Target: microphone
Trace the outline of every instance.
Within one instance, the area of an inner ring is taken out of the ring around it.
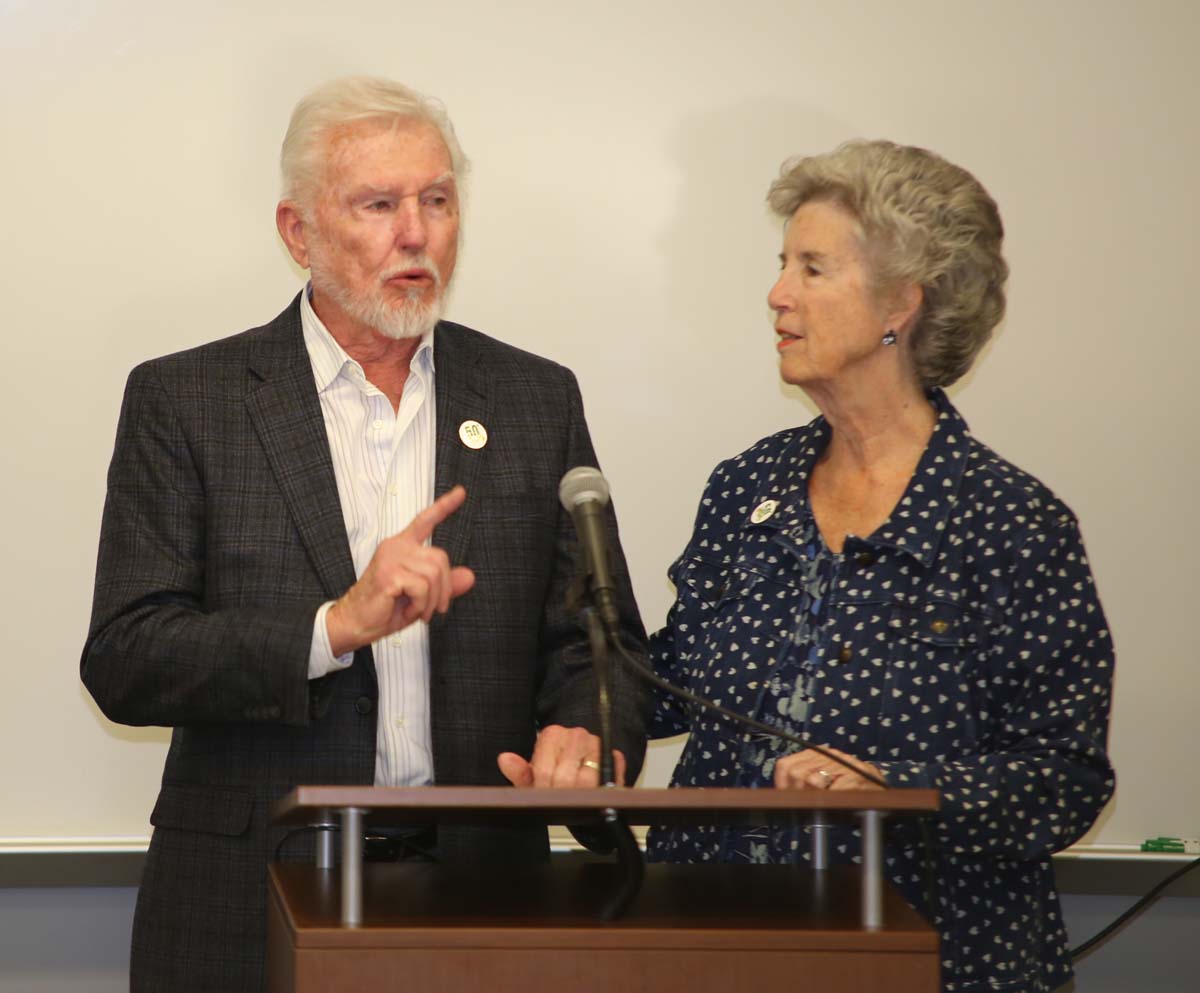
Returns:
[[[588,466],[578,466],[568,471],[560,480],[559,497],[563,507],[572,515],[583,551],[585,569],[589,577],[594,606],[605,628],[614,634],[619,628],[619,613],[616,602],[616,587],[609,567],[608,540],[604,511],[609,501],[610,489],[599,469]]]

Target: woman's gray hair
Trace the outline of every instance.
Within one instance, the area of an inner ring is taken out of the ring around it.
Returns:
[[[923,387],[948,386],[965,374],[1004,314],[1008,268],[1001,251],[1003,228],[996,204],[974,175],[927,150],[883,141],[854,140],[827,154],[788,159],[766,197],[773,211],[786,221],[807,201],[826,201],[837,205],[855,217],[876,290],[916,283],[923,289],[923,302],[912,334],[911,347],[917,374]]]
[[[394,81],[375,77],[353,76],[331,80],[309,93],[294,108],[281,149],[282,197],[295,202],[305,213],[324,174],[327,152],[326,141],[336,131],[364,121],[391,123],[415,119],[427,122],[437,128],[450,155],[453,171],[460,184],[464,180],[468,165],[448,116],[440,102]]]

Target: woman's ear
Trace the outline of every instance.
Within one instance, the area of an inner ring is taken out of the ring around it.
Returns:
[[[890,304],[885,323],[887,328],[897,330],[910,330],[920,312],[924,294],[921,286],[914,283],[905,283],[895,288],[890,295]]]

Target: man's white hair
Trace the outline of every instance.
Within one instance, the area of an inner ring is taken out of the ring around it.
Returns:
[[[468,165],[449,118],[440,102],[394,81],[375,77],[353,76],[331,80],[311,92],[299,101],[293,111],[281,151],[282,197],[297,204],[304,215],[314,203],[314,196],[324,176],[328,138],[339,129],[364,121],[378,121],[389,124],[416,119],[427,122],[437,128],[449,153],[456,180],[460,187],[464,181]]]

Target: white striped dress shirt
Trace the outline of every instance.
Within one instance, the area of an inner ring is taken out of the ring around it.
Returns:
[[[309,302],[310,289],[302,295],[301,312],[304,340],[311,361],[330,447],[342,511],[356,574],[361,577],[381,540],[405,528],[418,511],[431,504],[434,492],[435,424],[433,331],[423,336],[412,360],[398,411],[394,411],[387,396],[368,381],[360,364],[347,355],[321,322]],[[379,684],[375,785],[412,786],[433,783],[429,703],[429,641],[427,624],[419,621],[371,645]],[[315,678],[352,663],[353,653],[333,658],[325,622],[329,603],[316,614],[308,676]]]

